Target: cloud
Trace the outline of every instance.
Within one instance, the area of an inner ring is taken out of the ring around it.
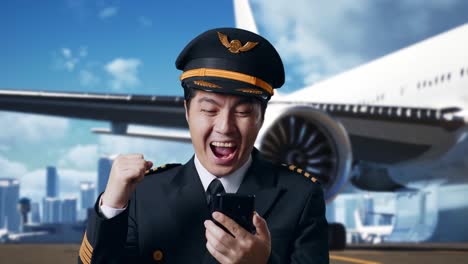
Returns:
[[[67,48],[62,48],[62,55],[67,59],[71,58],[72,54],[71,50]]]
[[[70,72],[74,71],[77,65],[80,61],[82,59],[86,57],[88,53],[87,51],[87,47],[80,47],[77,53],[77,54],[79,54],[74,56],[72,49],[64,47],[60,49],[58,53],[54,51],[54,55],[55,65],[56,65],[58,69],[62,69],[66,70]]]
[[[0,112],[0,124],[4,124],[0,134],[0,144],[4,144],[9,146],[13,143],[19,141],[27,143],[34,143],[52,141],[62,138],[66,135],[69,127],[69,122],[66,118],[51,117],[38,115],[17,113]]]
[[[72,52],[70,49],[66,48],[62,48],[61,51],[61,52],[63,63],[64,68],[69,71],[73,71],[75,67],[79,60],[76,58],[72,57]]]
[[[0,174],[0,178],[18,178],[25,174],[27,171],[27,169],[25,165],[21,163],[9,160],[6,158],[2,156],[0,156],[0,169],[1,167]]]
[[[113,89],[119,90],[126,87],[133,87],[141,83],[137,75],[138,71],[138,67],[143,63],[139,59],[129,58],[128,59],[122,58],[117,58],[105,65],[105,70],[114,78],[110,82]]]
[[[106,19],[112,17],[116,15],[118,11],[118,7],[112,6],[111,7],[107,7],[101,10],[98,15],[100,19]]]
[[[454,20],[449,19],[441,20],[440,17],[449,17],[455,14],[452,10],[463,9],[462,5],[468,5],[459,0],[443,1],[425,1],[421,0],[413,1],[385,1],[384,3],[372,1],[319,1],[301,0],[279,1],[255,0],[252,5],[261,34],[271,40],[283,58],[290,80],[301,86],[313,83],[317,81],[359,65],[365,62],[382,56],[433,35],[453,27]]]
[[[79,76],[80,84],[85,87],[94,87],[100,83],[100,78],[89,70],[81,70]]]
[[[98,150],[97,145],[76,145],[65,154],[62,157],[57,164],[61,167],[73,168],[78,169],[95,169],[97,164],[98,156]]]
[[[139,18],[138,16],[138,21],[141,26],[146,27],[151,27],[152,25],[152,20],[149,18],[144,16],[140,16]]]
[[[353,17],[360,16],[368,10],[366,2],[356,4],[351,1],[340,1],[340,3],[298,0],[284,1],[257,1],[260,7],[260,21],[264,26],[285,61],[293,64],[292,73],[302,77],[304,84],[309,84],[321,79],[328,74],[338,72],[362,62],[363,58],[356,52],[339,49],[337,45],[333,45],[329,43],[342,43],[345,39],[347,45],[354,46],[359,44],[358,38],[363,34]],[[338,34],[335,29],[342,28]]]

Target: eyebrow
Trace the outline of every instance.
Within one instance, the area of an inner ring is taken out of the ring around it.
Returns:
[[[221,106],[221,104],[215,100],[211,98],[205,97],[203,97],[198,100],[199,103],[206,102],[214,104],[218,106]]]
[[[236,106],[245,104],[254,105],[255,103],[254,99],[250,98],[242,98],[244,99],[240,99],[235,105]]]
[[[234,107],[241,105],[247,104],[250,105],[255,105],[255,103],[254,99],[250,98],[244,98],[235,103]],[[199,103],[206,102],[214,104],[218,106],[222,106],[223,105],[214,99],[207,97],[203,97],[199,99],[198,100]]]

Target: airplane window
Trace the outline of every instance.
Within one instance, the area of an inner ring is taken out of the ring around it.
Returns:
[[[422,87],[425,87],[426,85],[426,81],[423,81]]]
[[[442,75],[441,78],[441,82],[445,81],[444,80],[444,75]]]
[[[421,88],[420,87],[420,82],[418,82],[417,85],[417,89]]]
[[[464,74],[464,69],[461,69],[460,74],[462,77]]]
[[[431,86],[432,84],[432,82],[430,81],[428,81],[428,86]]]
[[[447,76],[447,80],[448,82],[451,78],[451,73],[448,73]]]
[[[438,77],[435,77],[434,82],[434,84],[437,84],[438,82]]]

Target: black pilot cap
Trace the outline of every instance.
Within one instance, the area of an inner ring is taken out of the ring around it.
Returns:
[[[193,88],[211,92],[215,92],[246,96],[253,96],[265,101],[269,100],[274,93],[273,89],[281,87],[284,83],[284,69],[282,61],[278,53],[271,43],[264,38],[252,32],[235,28],[217,28],[205,32],[193,39],[180,53],[176,61],[176,68],[183,71],[180,79],[184,88]]]

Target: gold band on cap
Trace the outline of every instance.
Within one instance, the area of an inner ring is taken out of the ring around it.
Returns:
[[[204,68],[197,68],[199,69],[194,69],[183,72],[180,77],[181,81],[187,78],[196,77],[203,77],[207,76],[212,77],[219,77],[243,82],[257,86],[268,92],[272,96],[274,93],[273,88],[267,83],[259,78],[245,74],[232,71],[216,69]]]

